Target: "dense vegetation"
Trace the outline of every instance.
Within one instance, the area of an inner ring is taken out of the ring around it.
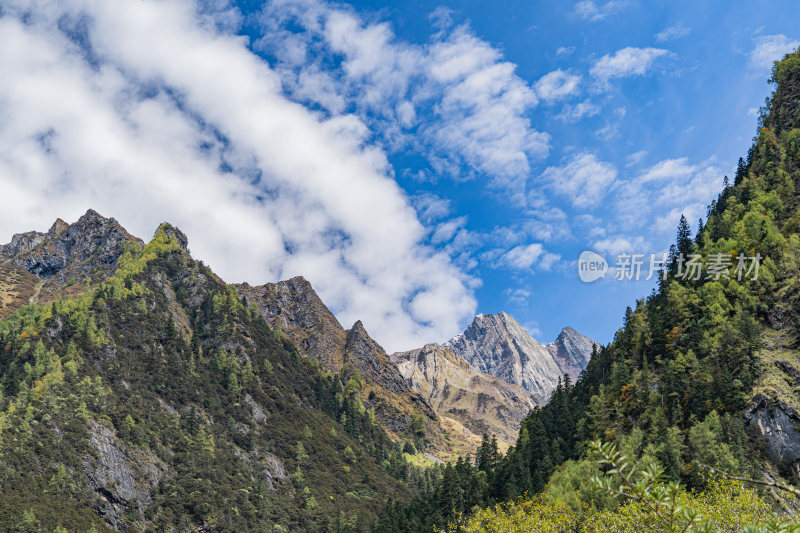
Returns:
[[[386,498],[405,499],[415,485],[431,485],[437,473],[410,467],[400,444],[392,443],[362,403],[358,375],[342,385],[338,377],[321,373],[314,361],[299,357],[293,345],[277,330],[272,330],[251,306],[200,263],[191,260],[172,227],[164,224],[146,247],[130,244],[112,278],[83,292],[79,297],[20,309],[0,325],[0,523],[5,531],[105,531],[109,525],[159,530],[270,531],[367,531]]]
[[[759,477],[767,472],[797,481],[793,463],[769,455],[764,438],[754,423],[746,426],[742,411],[761,397],[769,408],[782,404],[795,407],[799,392],[784,371],[797,365],[800,332],[800,58],[796,52],[775,64],[772,79],[777,88],[762,110],[758,132],[745,160],[741,158],[732,184],[725,178],[725,188],[709,207],[706,222],[700,221],[695,237],[683,217],[670,256],[668,277],[648,296],[626,311],[623,325],[610,345],[597,352],[575,385],[565,379],[546,406],[534,410],[523,423],[517,443],[502,458],[486,452],[487,440],[473,462],[463,460],[445,470],[442,483],[409,503],[389,506],[382,515],[378,531],[427,531],[497,503],[539,493],[557,495],[558,506],[570,502],[612,512],[619,503],[600,498],[585,486],[598,467],[587,457],[588,442],[597,439],[613,442],[642,465],[655,461],[662,466],[666,480],[678,481],[691,490],[717,490],[703,474],[700,464],[715,465],[730,473]],[[762,258],[757,276],[739,276],[735,269],[740,255]],[[527,507],[538,510],[542,502],[536,501],[478,514],[478,522],[495,515],[507,518]],[[683,276],[686,259],[699,254],[703,268],[701,277]],[[730,265],[724,273],[708,275],[712,261]]]

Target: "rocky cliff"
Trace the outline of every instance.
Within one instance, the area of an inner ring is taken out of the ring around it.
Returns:
[[[279,329],[290,337],[303,354],[319,360],[323,367],[334,373],[341,372],[347,336],[345,330],[333,314],[323,302],[306,279],[299,276],[288,280],[256,286],[245,283],[238,286],[240,293],[244,295],[251,304],[257,305],[260,313],[271,326]]]
[[[561,370],[562,374],[569,374],[574,384],[580,374],[586,367],[592,354],[594,346],[598,344],[591,339],[583,335],[570,327],[565,327],[554,341],[546,346]]]
[[[97,283],[106,279],[115,271],[118,259],[128,250],[141,248],[143,241],[131,235],[113,218],[105,218],[91,208],[73,224],[69,224],[58,218],[46,233],[32,231],[14,235],[10,243],[0,246],[0,271],[3,275],[4,291],[7,295],[13,293],[35,300],[47,301],[58,295],[62,296],[80,291],[86,283]],[[31,274],[38,279],[23,275],[20,271]]]
[[[391,357],[406,380],[426,398],[453,433],[459,433],[472,442],[479,442],[484,433],[495,435],[504,447],[516,441],[521,422],[535,403],[530,393],[518,385],[508,383],[494,376],[481,372],[462,357],[438,344],[428,344],[422,348],[405,352],[393,353]]]
[[[350,330],[345,330],[316,293],[310,283],[301,276],[287,280],[255,287],[246,284],[236,286],[250,304],[255,304],[261,316],[273,327],[280,329],[296,346],[303,355],[318,361],[323,369],[339,376],[345,383],[357,374],[365,407],[374,409],[377,420],[395,437],[406,440],[422,438],[422,432],[414,428],[415,420],[424,425],[424,438],[438,455],[449,456],[453,450],[447,443],[439,420],[429,402],[407,382],[381,346],[370,337],[361,321],[357,321]]]
[[[569,373],[573,381],[585,367],[591,355],[593,341],[570,328],[565,328],[554,342],[546,346],[532,338],[525,328],[504,311],[496,315],[488,314],[478,315],[464,332],[447,342],[445,346],[482,372],[495,376],[507,382],[519,385],[531,393],[537,404],[545,403],[562,376]]]

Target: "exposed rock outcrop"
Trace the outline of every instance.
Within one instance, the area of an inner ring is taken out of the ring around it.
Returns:
[[[562,374],[569,374],[573,382],[577,379],[580,374],[587,366],[592,354],[593,348],[597,343],[570,327],[564,327],[554,342],[547,345],[547,349],[552,355],[559,367]]]
[[[25,293],[26,298],[41,303],[54,299],[58,293],[62,295],[79,290],[84,282],[100,282],[112,275],[116,269],[118,261],[129,245],[142,246],[142,241],[128,233],[115,219],[103,217],[91,208],[73,224],[69,224],[58,218],[46,233],[32,231],[14,235],[10,243],[0,246],[0,267],[7,269],[14,267],[35,275],[37,279],[36,291],[25,290],[30,282],[0,287],[0,299],[5,299],[4,295]]]
[[[351,370],[358,370],[363,378],[371,382],[380,383],[388,390],[395,393],[408,393],[412,390],[395,365],[382,347],[369,336],[361,321],[357,321],[351,329],[347,331],[345,349],[345,359]]]
[[[293,342],[301,354],[318,360],[326,371],[337,374],[346,382],[357,370],[364,385],[364,395],[373,398],[366,401],[367,408],[374,408],[377,420],[389,431],[401,438],[411,438],[414,415],[424,415],[427,435],[434,447],[445,450],[439,422],[433,408],[419,392],[412,388],[380,345],[370,337],[361,321],[357,321],[350,330],[345,330],[305,278],[299,276],[283,281],[257,286],[242,283],[236,287],[250,304],[255,304],[260,314],[271,327],[279,329]]]
[[[280,329],[290,337],[302,353],[320,361],[324,367],[333,372],[338,372],[342,369],[346,340],[346,332],[339,322],[319,297],[305,278],[299,276],[287,280],[253,287],[246,283],[237,286],[238,290],[246,297],[249,303],[256,304],[261,315],[271,327]]]
[[[800,415],[794,408],[783,402],[761,395],[754,398],[752,406],[745,412],[745,418],[749,426],[755,424],[759,431],[767,441],[769,454],[776,464],[793,465],[800,459]]]
[[[58,276],[60,282],[64,282],[73,277],[79,281],[99,272],[106,275],[113,273],[117,260],[123,254],[123,244],[134,242],[142,244],[140,240],[130,235],[115,219],[102,217],[95,211],[90,209],[73,224],[69,225],[60,219],[56,221],[47,233],[30,232],[13,236],[11,243],[0,247],[0,256],[45,280]]]
[[[529,391],[538,404],[546,402],[562,376],[568,373],[573,380],[584,369],[591,355],[593,341],[568,327],[564,329],[553,344],[546,346],[532,338],[525,328],[504,311],[496,315],[486,314],[477,315],[470,326],[461,334],[449,341],[444,345],[482,372],[495,376],[507,382],[519,385]]]
[[[475,441],[479,440],[484,432],[497,436],[502,443],[508,445],[516,440],[521,422],[535,403],[529,392],[518,385],[508,383],[494,376],[481,372],[450,350],[438,344],[428,344],[422,348],[405,352],[393,353],[391,357],[406,380],[427,399],[440,417],[452,419],[472,433]]]
[[[95,507],[99,515],[115,529],[124,530],[131,526],[127,514],[133,515],[138,522],[144,519],[144,509],[152,500],[152,494],[161,479],[165,467],[159,459],[148,450],[132,450],[118,439],[114,431],[99,423],[93,421],[90,425],[90,445],[97,454],[84,458],[83,467],[86,474],[89,486],[97,496]]]

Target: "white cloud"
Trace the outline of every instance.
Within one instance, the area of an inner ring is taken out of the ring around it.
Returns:
[[[601,81],[605,82],[613,78],[619,78],[645,74],[656,59],[670,53],[666,50],[657,48],[645,48],[627,47],[617,51],[613,54],[606,54],[593,65],[590,70],[590,74]]]
[[[599,114],[600,108],[587,99],[582,102],[573,105],[569,104],[565,105],[561,113],[556,118],[567,123],[572,123],[586,117],[590,117]]]
[[[392,179],[385,153],[365,142],[368,131],[362,119],[346,115],[328,115],[326,119],[285,98],[279,75],[247,49],[244,39],[225,33],[225,26],[198,14],[189,1],[121,0],[70,0],[32,5],[26,1],[8,0],[0,23],[5,52],[0,55],[0,76],[13,82],[0,85],[0,197],[10,199],[0,213],[0,225],[6,241],[13,232],[46,228],[57,215],[72,221],[89,206],[117,219],[137,235],[147,238],[159,222],[169,219],[188,234],[192,251],[229,281],[265,282],[300,274],[307,277],[345,325],[361,318],[379,341],[392,351],[453,335],[475,311],[474,280],[466,276],[447,255],[421,244],[427,234],[404,193]],[[84,42],[76,43],[59,30],[59,22],[71,18],[88,20]],[[369,72],[377,64],[366,45],[353,44],[360,54],[346,66],[351,71]],[[386,37],[378,27],[369,34],[377,43]],[[441,206],[432,209],[430,216],[442,216]],[[38,141],[47,132],[47,147]]]
[[[499,266],[517,270],[526,270],[531,268],[540,258],[544,257],[546,253],[543,247],[540,243],[534,243],[530,244],[517,246],[506,252],[498,259],[497,264]]]
[[[625,157],[626,167],[631,167],[636,165],[642,161],[646,156],[648,152],[645,150],[641,150],[628,155]]]
[[[529,218],[523,221],[521,225],[526,234],[537,240],[548,242],[556,240],[562,241],[571,237],[571,233],[567,216],[563,210],[555,207],[543,207],[529,210],[526,214]]]
[[[694,165],[686,158],[663,160],[648,168],[632,179],[618,182],[616,189],[616,199],[617,217],[620,224],[617,231],[627,227],[637,228],[644,224],[651,224],[656,231],[671,233],[675,228],[682,212],[690,220],[695,220],[705,214],[705,208],[721,188],[722,171],[709,162]],[[641,213],[655,213],[654,219],[649,220]]]
[[[591,0],[582,0],[575,4],[574,9],[574,13],[583,20],[594,21],[602,20],[610,15],[619,11],[627,6],[630,2],[623,0],[612,0],[600,5]]]
[[[663,30],[655,35],[655,40],[658,42],[664,42],[685,37],[691,32],[691,29],[682,22],[678,22],[678,23]]]
[[[648,244],[643,237],[639,236],[630,237],[630,236],[617,235],[612,237],[600,240],[594,243],[594,250],[608,254],[607,261],[611,264],[615,263],[616,259],[619,254],[628,253],[646,254],[650,253]]]
[[[519,288],[514,289],[508,288],[503,291],[503,293],[507,298],[510,303],[518,305],[522,305],[526,304],[528,299],[532,295],[531,291],[525,289]]]
[[[440,244],[451,240],[457,233],[461,229],[466,225],[467,219],[465,215],[442,223],[437,226],[431,238],[431,242],[434,244]]]
[[[540,99],[550,102],[565,98],[578,92],[581,77],[559,69],[542,76],[537,82],[534,87]]]
[[[452,27],[452,14],[447,11],[436,12],[438,31],[427,43],[416,45],[398,40],[387,23],[367,23],[351,10],[314,0],[274,0],[265,6],[262,18],[267,33],[258,45],[277,58],[277,70],[290,96],[300,101],[308,100],[335,115],[344,107],[327,104],[331,91],[342,96],[345,100],[390,149],[412,146],[428,158],[434,171],[461,179],[484,175],[492,187],[513,190],[517,199],[522,193],[531,162],[548,154],[550,137],[532,127],[527,115],[538,102],[536,91],[515,74],[515,65],[504,60],[499,50],[475,36],[467,25]],[[310,90],[302,81],[303,76],[312,80],[324,70],[326,79],[312,82]],[[286,41],[298,41],[297,46],[287,49]],[[329,79],[336,80],[329,88]]]
[[[606,141],[611,139],[617,136],[619,132],[619,125],[616,123],[610,123],[599,129],[595,133],[595,137],[601,140]]]
[[[575,51],[575,47],[573,46],[562,46],[558,48],[557,47],[556,54],[557,56],[564,57],[571,55]]]
[[[596,156],[590,153],[583,153],[573,156],[564,167],[548,167],[543,174],[543,179],[555,191],[570,199],[574,206],[583,208],[592,206],[601,201],[617,177],[617,170],[612,164],[598,160]]]
[[[771,68],[774,61],[782,59],[784,55],[794,50],[800,46],[800,41],[791,39],[781,34],[762,36],[754,40],[756,45],[749,55],[749,64],[751,68],[761,71],[768,70]]]
[[[423,223],[430,224],[435,221],[441,220],[450,214],[452,210],[451,202],[436,195],[431,193],[424,193],[411,198],[413,206],[417,209],[418,216]]]

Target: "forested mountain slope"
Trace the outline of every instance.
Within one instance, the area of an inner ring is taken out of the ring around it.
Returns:
[[[484,449],[476,465],[464,461],[446,471],[441,485],[408,505],[388,508],[382,520],[380,531],[428,530],[474,508],[546,490],[573,499],[597,469],[585,456],[589,440],[615,441],[629,458],[637,458],[640,464],[655,460],[663,466],[667,477],[699,490],[706,486],[700,464],[715,465],[730,473],[798,481],[800,453],[800,227],[800,55],[794,52],[775,64],[772,79],[776,88],[762,110],[756,137],[745,158],[740,159],[736,175],[709,207],[707,219],[693,236],[687,221],[682,218],[671,254],[669,274],[650,295],[628,309],[612,343],[595,354],[574,386],[568,381],[560,384],[547,406],[535,409],[523,423],[517,443],[503,459]],[[738,274],[739,258],[761,257],[757,277],[749,259]],[[702,265],[701,275],[686,275],[689,258]]]
[[[353,384],[358,383],[366,409],[372,409],[378,422],[396,439],[411,441],[419,448],[428,449],[443,457],[448,457],[453,453],[449,438],[428,401],[409,385],[381,346],[370,337],[360,320],[346,331],[316,293],[309,282],[300,276],[288,280],[257,286],[237,285],[238,291],[252,303],[270,326],[283,332],[295,345],[300,353],[317,361],[324,372],[339,375],[344,382],[354,379]]]
[[[4,279],[13,291],[18,277],[39,304],[19,307],[0,326],[0,529],[19,531],[302,531],[361,531],[367,529],[387,497],[404,500],[421,477],[412,479],[404,458],[363,403],[358,382],[342,383],[337,375],[320,373],[312,360],[300,357],[294,345],[278,330],[268,326],[257,309],[188,253],[186,237],[176,229],[164,223],[148,245],[130,236],[112,220],[91,212],[72,225],[57,223],[48,234],[25,234],[0,251],[8,267],[38,274]]]

